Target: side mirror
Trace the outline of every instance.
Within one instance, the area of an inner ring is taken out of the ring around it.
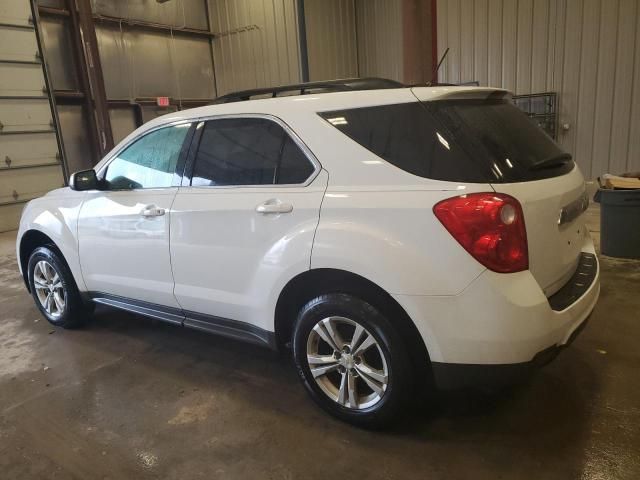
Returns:
[[[96,171],[92,169],[76,172],[71,175],[69,181],[69,186],[72,190],[81,191],[91,190],[98,189],[98,181]]]

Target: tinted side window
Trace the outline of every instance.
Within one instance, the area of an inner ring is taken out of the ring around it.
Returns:
[[[410,173],[431,179],[460,182],[493,183],[522,182],[563,175],[572,170],[574,165],[568,156],[538,127],[508,100],[491,98],[483,100],[446,100],[387,105],[320,113],[322,117],[359,144],[390,163]]]
[[[168,187],[172,185],[177,162],[186,136],[189,130],[190,124],[183,124],[175,126],[167,127],[152,132],[139,139],[117,155],[115,159],[109,163],[105,177],[105,182],[110,190],[125,189],[153,188]]]
[[[310,162],[281,126],[270,120],[258,118],[236,118],[213,120],[206,122],[195,160],[192,185],[197,186],[262,185],[266,184],[303,183],[314,170]]]
[[[294,141],[289,136],[285,134],[285,141],[283,147],[276,180],[276,184],[297,184],[304,183],[314,171],[314,167],[309,161],[306,156]]]
[[[321,113],[321,116],[356,142],[390,163],[410,173],[427,178],[452,181],[481,182],[486,181],[486,176],[453,140],[432,115],[418,102],[369,107]]]
[[[504,99],[487,99],[485,100],[460,100],[425,102],[426,106],[443,125],[456,136],[459,144],[477,161],[481,161],[491,169],[492,183],[529,181],[563,175],[573,170],[574,164],[570,157],[540,128],[511,102]]]

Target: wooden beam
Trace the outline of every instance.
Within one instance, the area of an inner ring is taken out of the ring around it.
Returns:
[[[76,69],[77,77],[79,81],[79,90],[83,95],[83,104],[87,122],[88,142],[89,140],[90,150],[96,162],[102,157],[102,153],[99,147],[98,137],[99,133],[95,116],[93,112],[93,104],[91,96],[91,91],[85,58],[82,46],[83,44],[79,26],[77,13],[74,9],[74,0],[65,0],[66,11],[68,14],[68,24],[66,25],[69,30],[73,56]]]
[[[113,148],[114,144],[107,103],[106,92],[97,41],[90,0],[66,0],[74,5],[68,5],[72,18],[76,23],[79,34],[83,62],[90,88],[84,92],[91,98],[89,116],[95,116],[97,131],[98,149],[101,157]]]
[[[432,17],[435,13],[434,6],[437,0],[402,0],[403,46],[403,82],[409,85],[426,83],[432,80],[434,65],[434,39],[433,30],[435,23]]]

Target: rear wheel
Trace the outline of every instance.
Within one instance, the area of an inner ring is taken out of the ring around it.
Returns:
[[[53,249],[46,247],[39,247],[31,254],[28,264],[28,278],[31,292],[37,306],[43,315],[51,324],[65,328],[73,328],[84,324],[91,312],[83,303],[71,272],[59,253]]]
[[[405,405],[410,395],[410,362],[400,336],[386,318],[373,306],[361,299],[347,294],[329,294],[317,297],[306,304],[299,314],[294,333],[293,346],[295,362],[302,381],[314,400],[323,408],[338,418],[360,426],[369,427],[378,427],[386,425],[396,417]]]

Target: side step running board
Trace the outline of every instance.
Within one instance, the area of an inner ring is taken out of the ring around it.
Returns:
[[[127,311],[174,324],[246,342],[263,346],[276,350],[277,344],[274,332],[268,331],[247,323],[194,312],[186,312],[180,309],[130,299],[100,292],[90,292],[90,297],[93,302],[122,310]]]

